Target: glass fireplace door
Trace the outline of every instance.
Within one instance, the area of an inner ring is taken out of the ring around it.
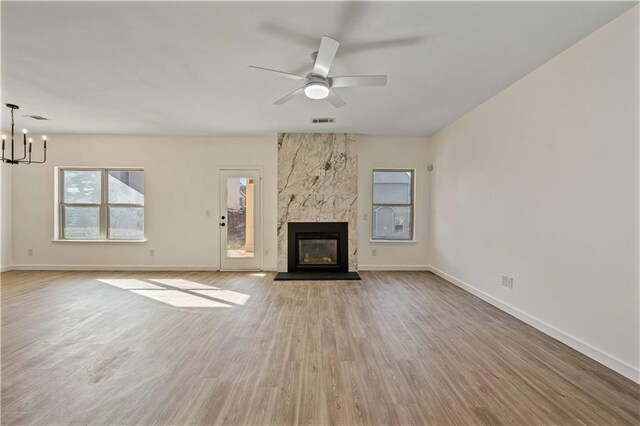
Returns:
[[[304,266],[312,266],[316,265],[321,266],[327,266],[338,265],[338,241],[335,239],[298,239],[299,265]]]

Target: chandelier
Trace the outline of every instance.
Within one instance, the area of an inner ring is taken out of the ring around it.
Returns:
[[[6,135],[2,134],[2,156],[0,159],[3,163],[14,164],[41,164],[46,162],[46,148],[47,139],[46,134],[42,136],[44,147],[44,156],[42,161],[32,161],[32,150],[33,138],[27,138],[27,130],[23,128],[23,152],[22,157],[16,159],[16,149],[14,145],[14,129],[15,125],[14,120],[14,111],[20,107],[13,104],[5,104],[11,111],[11,153],[10,157],[5,154]],[[28,142],[28,152],[27,149],[27,140]]]

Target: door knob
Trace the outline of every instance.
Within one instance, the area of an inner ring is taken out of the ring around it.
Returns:
[[[225,218],[225,216],[221,216],[221,219],[224,220]]]
[[[221,225],[219,226],[225,226],[225,223],[223,222],[219,224]]]

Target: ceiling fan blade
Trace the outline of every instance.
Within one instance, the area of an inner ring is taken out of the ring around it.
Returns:
[[[275,105],[281,105],[304,93],[304,87],[301,87],[274,102]]]
[[[290,42],[305,46],[311,49],[315,48],[317,45],[317,36],[300,32],[292,28],[288,28],[280,24],[273,22],[266,22],[261,25],[263,31],[288,42]]]
[[[248,68],[265,71],[277,74],[278,75],[285,78],[298,81],[306,81],[307,79],[306,77],[281,71],[255,66],[249,66]]]
[[[330,89],[329,92],[328,96],[326,97],[327,101],[337,108],[344,106],[346,104],[343,99],[338,96],[334,91]]]
[[[339,56],[345,56],[351,54],[374,50],[390,48],[405,47],[416,45],[426,41],[429,37],[420,35],[422,36],[418,36],[397,38],[385,39],[368,42],[353,44],[343,45]]]
[[[385,86],[387,83],[387,75],[370,75],[368,76],[343,76],[333,77],[329,79],[330,85],[332,88],[341,87],[372,86]]]
[[[321,42],[314,65],[313,74],[325,78],[327,77],[333,61],[339,46],[339,42],[327,36],[323,36]]]

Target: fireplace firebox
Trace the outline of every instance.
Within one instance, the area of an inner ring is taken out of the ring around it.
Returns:
[[[348,222],[289,222],[288,227],[288,272],[348,272]]]

